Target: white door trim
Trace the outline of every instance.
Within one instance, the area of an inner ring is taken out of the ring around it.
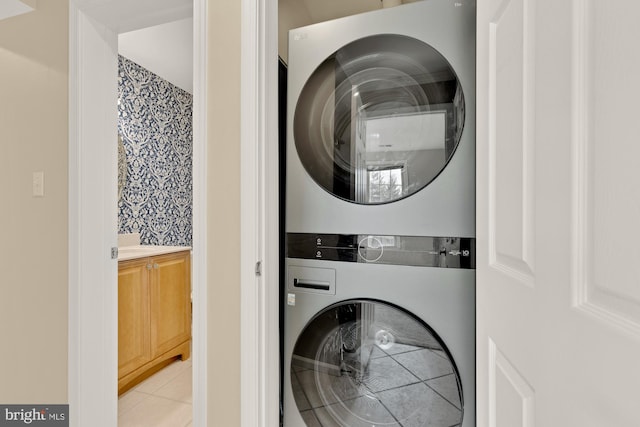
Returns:
[[[208,426],[207,409],[208,348],[207,335],[208,326],[207,305],[208,298],[207,241],[207,137],[207,50],[208,46],[207,25],[207,0],[193,0],[194,31],[193,56],[194,89],[193,96],[193,212],[192,292],[193,312],[192,330],[193,362],[193,426]]]
[[[279,290],[278,131],[278,101],[277,4],[264,0],[243,0],[241,5],[242,11],[241,70],[241,157],[241,427],[279,427]]]
[[[68,401],[70,405],[70,426],[112,427],[117,425],[117,344],[117,262],[110,259],[110,248],[117,246],[116,183],[116,162],[117,112],[116,108],[117,34],[96,18],[85,13],[77,0],[69,2],[69,286]],[[194,426],[207,426],[207,337],[206,198],[206,105],[207,24],[206,0],[194,0],[194,155],[194,223],[193,278],[194,312],[193,346]]]

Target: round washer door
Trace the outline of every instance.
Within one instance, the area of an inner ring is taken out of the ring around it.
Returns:
[[[290,369],[291,386],[297,408],[308,427],[323,426],[355,427],[360,426],[419,426],[448,427],[461,424],[463,416],[463,397],[459,375],[450,353],[436,333],[417,317],[391,304],[370,300],[347,300],[328,307],[316,315],[303,330],[294,347]]]
[[[465,106],[462,88],[454,70],[444,56],[429,44],[407,36],[383,34],[363,38],[347,44],[322,62],[306,82],[298,98],[293,119],[293,137],[301,163],[316,183],[336,197],[359,204],[380,204],[396,201],[420,191],[437,177],[453,156],[461,136],[465,117]]]

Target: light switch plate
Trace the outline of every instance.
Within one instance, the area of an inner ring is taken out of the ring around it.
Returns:
[[[38,172],[33,172],[33,196],[36,197],[44,197],[44,172],[40,171],[36,171]]]

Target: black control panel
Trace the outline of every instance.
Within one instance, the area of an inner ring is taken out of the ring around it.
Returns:
[[[287,233],[286,256],[292,258],[368,263],[448,268],[475,269],[475,238],[457,237],[400,236],[393,235],[345,234]]]

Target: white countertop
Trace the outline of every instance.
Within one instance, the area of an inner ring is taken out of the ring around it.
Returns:
[[[122,261],[141,258],[178,252],[185,251],[190,251],[192,247],[186,246],[167,246],[145,245],[133,245],[131,246],[122,246],[118,248],[118,261]]]

